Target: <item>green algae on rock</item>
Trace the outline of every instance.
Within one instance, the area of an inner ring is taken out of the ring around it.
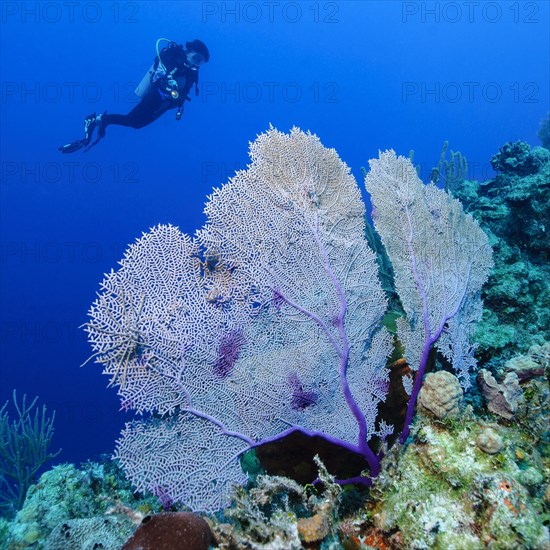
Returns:
[[[420,417],[416,427],[415,441],[405,448],[393,448],[388,459],[397,461],[397,468],[390,473],[383,471],[373,492],[375,525],[384,532],[400,531],[405,548],[468,549],[487,548],[541,548],[550,543],[548,529],[545,525],[543,474],[540,470],[543,462],[539,448],[544,434],[533,434],[527,425],[500,425],[479,420],[468,406],[460,416],[452,421],[429,424],[429,417]],[[501,439],[502,448],[492,447],[494,454],[489,454],[476,444],[478,438],[486,436],[489,429]],[[531,449],[519,458],[515,451],[518,447]]]

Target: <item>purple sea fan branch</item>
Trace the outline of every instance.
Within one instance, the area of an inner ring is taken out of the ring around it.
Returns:
[[[244,288],[248,286],[264,290],[266,297],[275,304],[274,311],[282,314],[282,301],[290,307],[277,322],[283,332],[287,347],[301,344],[295,337],[301,333],[307,338],[324,336],[336,355],[338,362],[340,394],[359,428],[357,438],[358,446],[373,463],[373,471],[379,467],[374,457],[369,457],[367,442],[369,432],[364,414],[358,405],[347,379],[350,360],[350,338],[360,334],[363,339],[376,326],[385,308],[385,301],[375,274],[376,259],[355,243],[364,243],[365,213],[358,187],[334,151],[322,148],[316,138],[295,129],[289,137],[274,130],[260,136],[251,146],[252,165],[215,193],[206,208],[208,223],[198,235],[205,248],[217,245],[220,254],[239,266],[235,273],[235,285]],[[312,416],[318,404],[305,408],[302,423],[320,426],[320,417]],[[297,317],[289,317],[292,310],[311,320],[322,331],[318,334]],[[345,323],[348,307],[348,292],[353,298],[353,322]],[[334,366],[327,363],[310,367],[320,369],[319,375]],[[364,265],[364,270],[354,269],[350,276],[348,262]],[[345,424],[341,420],[339,424],[324,428],[340,431]],[[220,236],[228,224],[232,231],[221,241]],[[311,376],[305,363],[299,375]],[[327,345],[319,341],[316,345],[319,350]],[[364,339],[353,344],[360,346]]]
[[[374,476],[378,475],[380,467],[377,459],[368,446],[367,441],[368,428],[366,422],[365,416],[354,398],[347,379],[347,372],[350,350],[344,322],[347,306],[347,300],[343,288],[333,272],[326,249],[320,240],[318,230],[318,221],[317,219],[314,234],[324,261],[324,267],[338,294],[340,305],[340,311],[336,320],[336,324],[342,343],[342,347],[340,353],[340,367],[339,371],[340,377],[340,382],[345,399],[357,422],[359,427],[358,440],[358,447],[365,456],[371,469],[371,474]]]
[[[283,304],[285,300],[284,299],[283,294],[280,288],[276,287],[277,288],[273,289],[271,304],[272,304],[276,311],[280,311]]]
[[[341,283],[333,272],[326,248],[319,235],[319,220],[315,214],[312,234],[319,250],[324,269],[337,294],[340,307],[338,314],[332,318],[332,323],[337,329],[342,344],[337,343],[327,324],[314,313],[305,309],[287,298],[279,291],[277,291],[277,300],[284,300],[287,304],[315,321],[325,333],[329,341],[340,358],[339,374],[341,387],[347,404],[356,420],[359,428],[358,435],[358,448],[369,464],[371,475],[376,476],[380,470],[379,461],[368,445],[368,429],[365,417],[353,395],[347,379],[347,369],[349,361],[349,345],[344,322],[347,308],[347,302],[344,290]],[[295,403],[296,396],[293,396],[293,403]]]

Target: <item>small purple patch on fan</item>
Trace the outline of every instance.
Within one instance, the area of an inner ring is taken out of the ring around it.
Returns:
[[[158,498],[161,505],[165,511],[169,511],[174,503],[172,499],[166,490],[161,485],[156,485],[151,492]]]
[[[390,385],[389,380],[386,380],[381,378],[376,380],[374,384],[375,384],[376,389],[380,394],[385,396],[388,393]]]
[[[242,329],[238,328],[233,330],[228,334],[223,336],[219,344],[218,355],[214,368],[214,374],[220,378],[224,379],[228,377],[231,373],[239,356],[240,351],[245,342],[244,335]]]
[[[315,404],[318,399],[318,395],[313,391],[306,391],[297,374],[295,373],[289,377],[289,381],[292,387],[292,394],[291,407],[293,410],[302,411],[308,407]]]

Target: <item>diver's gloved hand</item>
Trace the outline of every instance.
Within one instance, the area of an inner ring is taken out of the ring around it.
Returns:
[[[151,78],[151,82],[155,83],[160,80],[165,79],[167,75],[166,71],[159,65],[153,74]]]

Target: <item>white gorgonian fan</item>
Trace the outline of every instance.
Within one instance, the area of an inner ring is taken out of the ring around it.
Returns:
[[[416,401],[421,385],[430,350],[434,344],[452,364],[465,388],[469,385],[469,370],[475,366],[474,347],[471,342],[476,321],[480,318],[482,310],[480,292],[493,265],[491,248],[487,236],[472,217],[464,212],[459,201],[432,183],[426,185],[420,180],[410,159],[396,156],[392,150],[380,153],[379,158],[370,161],[370,170],[365,179],[365,186],[372,199],[374,225],[381,238],[394,269],[396,288],[407,317],[397,320],[398,337],[405,347],[405,354],[412,370],[416,371],[414,385],[406,382],[411,395],[401,441],[407,439]]]
[[[214,511],[225,505],[229,484],[245,481],[237,459],[247,449],[281,438],[295,430],[320,437],[364,456],[373,476],[379,472],[379,461],[367,444],[375,432],[384,437],[392,430],[386,425],[375,426],[377,404],[385,398],[389,377],[384,365],[391,350],[391,339],[385,329],[377,330],[387,304],[377,277],[376,257],[365,241],[365,209],[355,180],[334,150],[325,148],[315,136],[294,128],[288,136],[272,128],[250,145],[252,164],[211,195],[205,209],[208,221],[192,240],[173,226],[156,226],[128,249],[119,270],[106,276],[86,326],[94,356],[119,390],[124,408],[165,415],[129,423],[117,444],[116,454],[131,481],[140,489],[148,489],[164,500],[185,503],[197,511]]]

